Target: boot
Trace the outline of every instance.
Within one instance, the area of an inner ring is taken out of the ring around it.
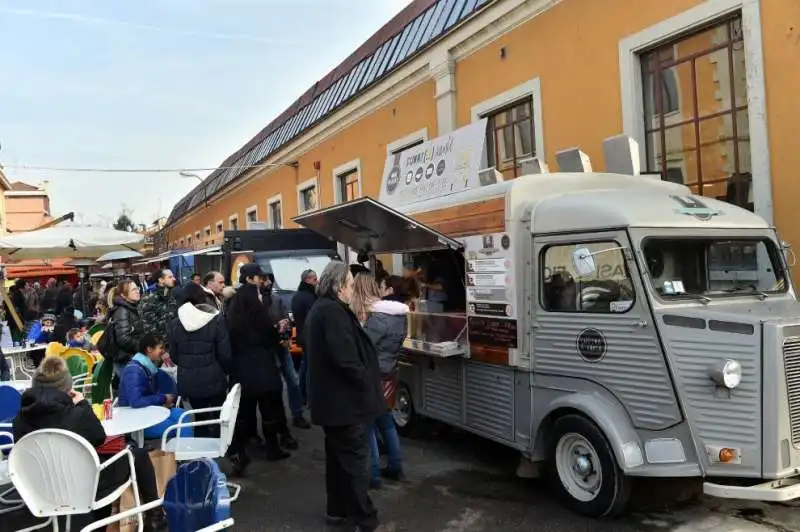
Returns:
[[[228,456],[230,462],[232,466],[232,476],[242,477],[245,475],[246,469],[249,463],[250,463],[250,459],[248,455],[244,453],[239,454],[234,454]]]
[[[286,428],[279,436],[279,445],[283,448],[289,450],[298,450],[299,446],[298,442]]]
[[[281,447],[278,435],[277,426],[273,423],[268,424],[264,423],[263,429],[265,441],[266,457],[268,461],[280,461],[288,458],[292,455],[287,452]]]

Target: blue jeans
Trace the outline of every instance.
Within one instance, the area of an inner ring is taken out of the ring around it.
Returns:
[[[0,381],[7,381],[11,380],[10,366],[4,354],[0,350]]]
[[[397,470],[402,468],[402,462],[399,436],[391,413],[387,412],[376,419],[372,428],[370,439],[371,469],[373,479],[380,479],[380,455],[376,438],[379,430],[386,446],[388,456],[387,465],[389,469]]]
[[[284,361],[282,369],[283,377],[286,383],[287,389],[288,400],[291,412],[294,419],[303,417],[303,412],[299,386],[298,376],[295,370],[291,354],[287,348],[282,346]]]

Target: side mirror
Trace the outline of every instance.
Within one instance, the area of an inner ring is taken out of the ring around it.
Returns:
[[[789,267],[793,267],[797,262],[797,258],[792,248],[791,244],[786,241],[781,241],[780,245],[784,255],[786,262]]]
[[[587,247],[578,247],[573,251],[572,260],[575,271],[580,277],[593,275],[596,271],[596,263],[592,254]]]

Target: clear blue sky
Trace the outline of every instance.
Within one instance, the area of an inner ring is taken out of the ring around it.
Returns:
[[[98,0],[0,0],[0,160],[9,179],[34,183],[50,180],[52,210],[55,215],[74,209],[86,223],[112,219],[124,205],[131,209],[136,222],[147,223],[171,211],[171,207],[197,183],[173,174],[87,174],[38,171],[11,168],[17,166],[144,168],[214,167],[231,154],[405,6],[410,0],[137,0],[133,2]]]

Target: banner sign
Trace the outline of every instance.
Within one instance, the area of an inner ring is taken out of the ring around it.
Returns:
[[[478,175],[482,161],[485,144],[487,119],[479,121],[442,136],[388,157],[385,166],[379,197],[381,203],[400,210],[402,206],[451,194],[475,187],[480,186]]]

